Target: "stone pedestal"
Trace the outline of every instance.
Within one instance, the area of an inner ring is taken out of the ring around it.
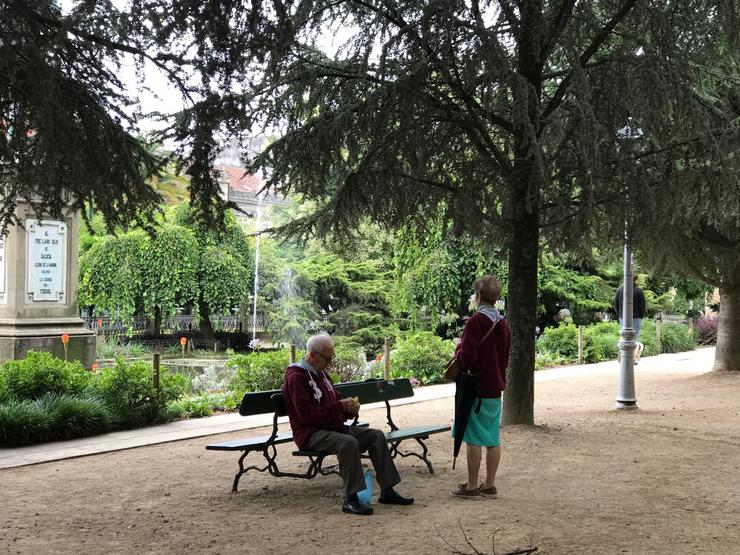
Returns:
[[[0,361],[23,358],[29,350],[50,352],[56,357],[65,358],[62,334],[68,334],[67,360],[79,360],[88,369],[95,360],[95,334],[85,327],[77,308],[78,246],[79,217],[73,213],[68,213],[62,221],[36,216],[28,204],[20,203],[15,211],[25,228],[13,227],[0,246]]]

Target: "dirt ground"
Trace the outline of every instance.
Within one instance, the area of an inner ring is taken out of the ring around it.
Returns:
[[[531,544],[541,553],[740,553],[740,376],[672,374],[664,371],[637,375],[640,411],[618,412],[611,410],[616,388],[616,363],[613,375],[557,380],[537,384],[536,427],[507,427],[503,432],[504,454],[497,483],[500,497],[496,500],[469,501],[448,497],[449,490],[464,479],[464,457],[452,471],[451,440],[445,433],[433,436],[428,443],[436,473],[430,476],[422,462],[408,457],[397,462],[403,481],[398,490],[417,499],[411,507],[376,505],[373,517],[348,516],[340,512],[341,492],[339,476],[327,476],[308,481],[251,473],[242,477],[240,494],[228,494],[238,458],[234,453],[205,452],[206,443],[265,432],[253,430],[0,471],[0,553],[453,553],[474,553],[462,533],[479,552],[492,553],[492,538],[498,555]],[[448,421],[452,415],[451,398],[398,407],[394,413],[403,425]],[[363,411],[362,418],[382,428],[384,410]],[[281,446],[279,457],[288,462],[291,446]]]

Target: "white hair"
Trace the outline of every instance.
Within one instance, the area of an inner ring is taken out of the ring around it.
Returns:
[[[325,332],[321,332],[312,336],[307,340],[306,345],[306,352],[315,352],[322,347],[334,347],[334,342],[332,338],[329,334]]]

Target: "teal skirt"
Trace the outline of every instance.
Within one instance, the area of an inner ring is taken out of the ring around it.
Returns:
[[[478,401],[475,402],[462,440],[467,444],[480,446],[491,447],[500,446],[501,398],[482,398],[479,412],[475,412],[478,406]],[[455,430],[453,424],[452,437],[455,437]]]

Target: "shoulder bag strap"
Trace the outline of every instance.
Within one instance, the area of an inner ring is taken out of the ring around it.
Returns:
[[[492,325],[483,337],[479,343],[478,346],[482,345],[483,343],[487,338],[493,331],[498,323],[504,318],[502,317],[492,323]]]

